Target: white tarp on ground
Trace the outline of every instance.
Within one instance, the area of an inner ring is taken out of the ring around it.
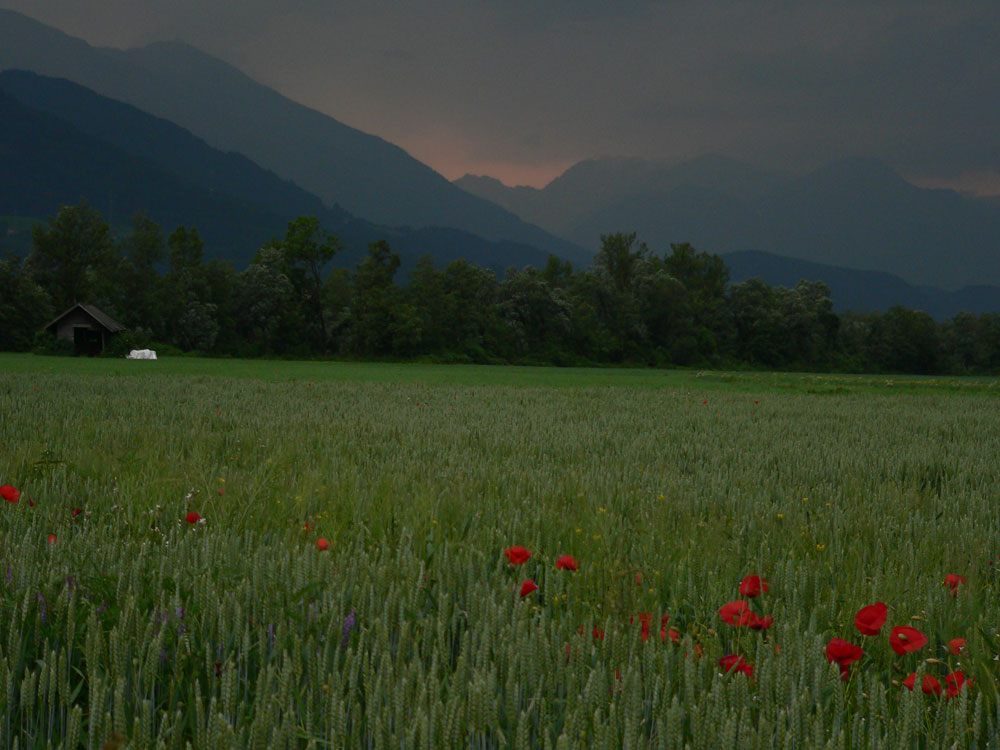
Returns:
[[[142,349],[138,350],[133,350],[128,354],[126,358],[130,359],[153,360],[157,359],[156,353],[154,350],[146,349]]]

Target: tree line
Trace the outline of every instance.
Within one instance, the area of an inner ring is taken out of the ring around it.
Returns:
[[[580,270],[553,256],[543,268],[509,268],[501,280],[492,271],[460,260],[438,269],[428,254],[419,260],[404,284],[397,279],[401,259],[385,241],[373,242],[356,269],[330,268],[342,244],[311,216],[290,221],[285,236],[259,248],[248,268],[238,273],[227,261],[205,260],[203,243],[195,228],[180,226],[167,236],[148,216],[136,215],[130,234],[118,240],[100,214],[86,203],[62,208],[46,225],[35,225],[28,257],[0,259],[0,350],[58,351],[66,345],[39,331],[53,316],[79,301],[96,305],[126,326],[110,354],[145,346],[226,356],[414,358],[487,363],[668,365],[923,373],[995,373],[1000,371],[1000,313],[976,315],[961,313],[942,323],[919,311],[894,307],[883,313],[834,313],[829,288],[820,281],[801,281],[793,288],[773,287],[756,278],[732,285],[723,259],[680,242],[659,255],[627,232],[604,235],[592,267]]]

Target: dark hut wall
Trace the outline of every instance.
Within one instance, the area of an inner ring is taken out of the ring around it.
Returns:
[[[74,329],[80,327],[99,332],[101,339],[102,350],[107,343],[107,338],[105,330],[90,316],[81,309],[77,308],[72,310],[59,320],[56,326],[56,334],[57,338],[74,341]]]

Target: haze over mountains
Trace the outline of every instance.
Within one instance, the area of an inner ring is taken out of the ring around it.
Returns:
[[[677,165],[664,165],[636,159],[589,160],[576,165],[541,190],[527,187],[509,188],[488,177],[465,176],[456,182],[460,187],[502,205],[554,233],[582,243],[613,227],[634,230],[657,251],[681,240],[718,253],[755,249],[819,263],[893,273],[911,283],[955,288],[974,283],[1000,284],[1000,211],[996,205],[947,190],[922,189],[907,182],[880,161],[846,157],[805,175],[786,175],[713,155]]]
[[[302,214],[314,215],[346,245],[336,264],[351,266],[360,260],[368,243],[385,238],[403,260],[404,268],[412,266],[422,254],[431,253],[440,264],[463,258],[501,273],[508,265],[543,264],[548,254],[531,246],[506,241],[492,242],[463,231],[447,228],[388,228],[356,218],[338,207],[328,208],[317,197],[238,154],[218,151],[182,128],[123,103],[103,97],[72,82],[23,71],[0,72],[0,154],[4,154],[6,177],[0,184],[0,215],[45,217],[54,214],[60,206],[86,197],[109,221],[125,230],[135,212],[145,212],[169,231],[178,224],[193,225],[206,241],[207,255],[231,260],[238,268],[247,265],[258,247],[283,234],[289,219]]]
[[[159,43],[127,51],[95,47],[18,13],[0,9],[0,69],[22,69],[74,81],[105,96],[125,102],[184,127],[216,148],[240,153],[318,196],[328,205],[337,204],[353,214],[382,225],[457,228],[491,240],[507,240],[580,261],[588,255],[579,248],[526,223],[504,209],[457,188],[440,175],[395,146],[296,103],[258,83],[231,66],[182,43]]]

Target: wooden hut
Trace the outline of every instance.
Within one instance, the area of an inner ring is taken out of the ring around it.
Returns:
[[[58,338],[73,341],[75,353],[91,356],[101,353],[114,335],[126,328],[95,306],[77,303],[50,322],[45,328]]]

